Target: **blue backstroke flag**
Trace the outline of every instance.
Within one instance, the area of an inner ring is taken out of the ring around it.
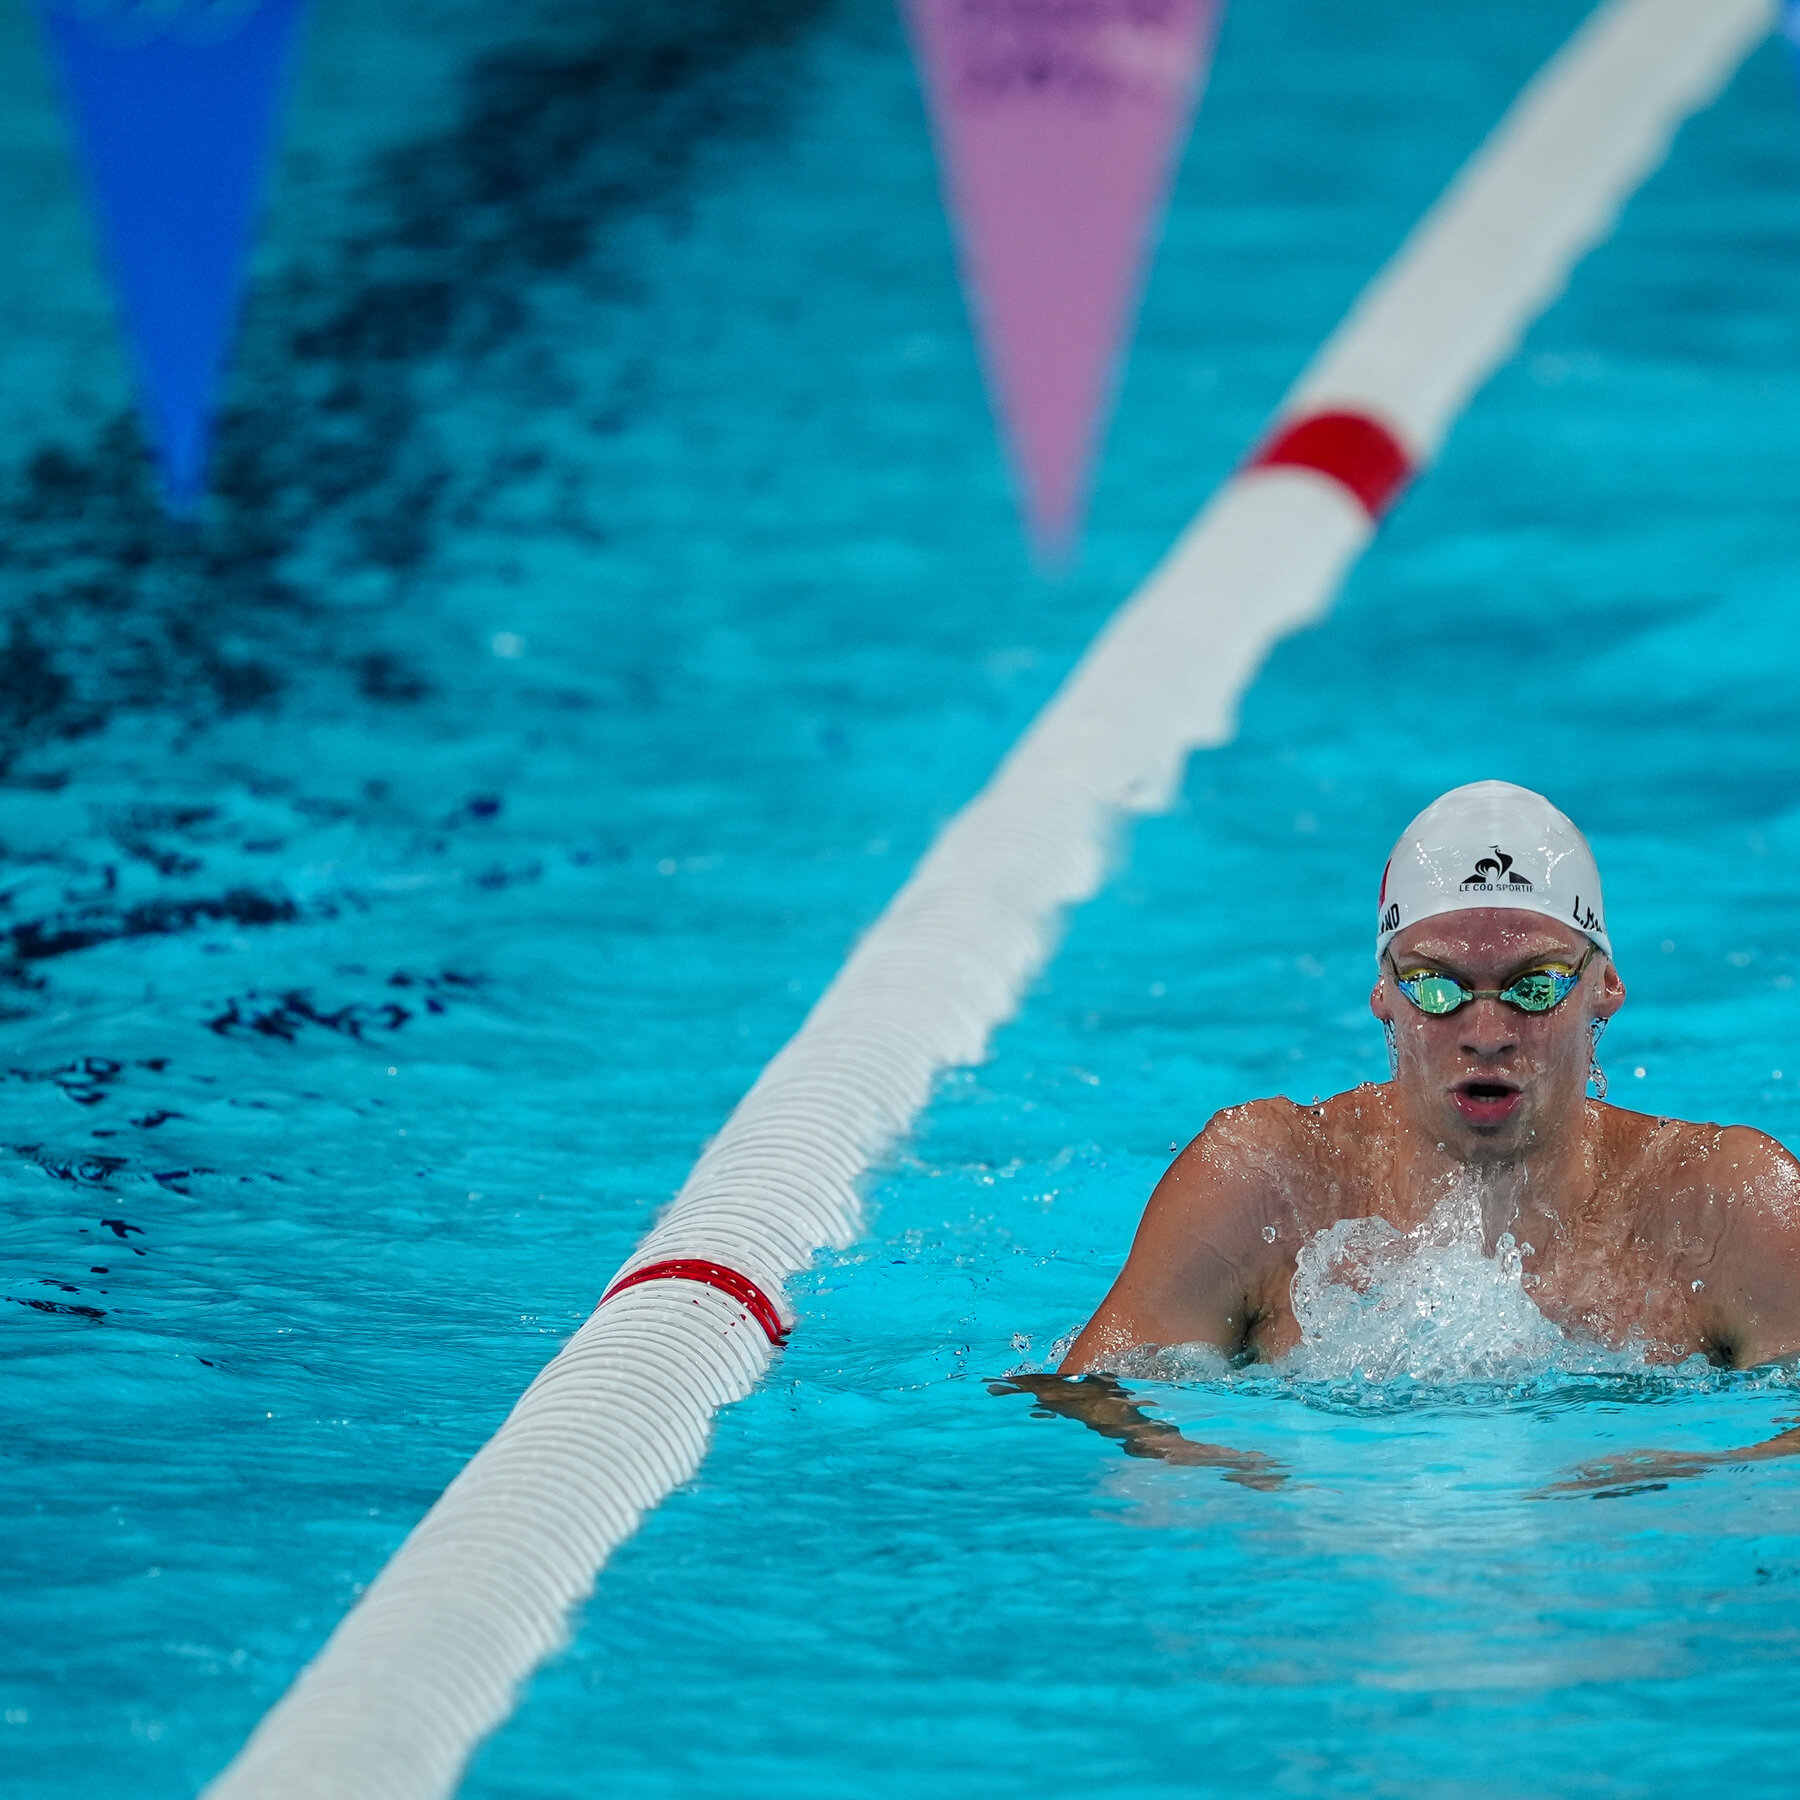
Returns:
[[[239,308],[245,264],[287,65],[305,0],[166,0],[162,5],[137,0],[40,0],[39,12],[60,73],[117,298],[135,359],[147,426],[159,460],[166,503],[176,515],[192,514],[204,489],[213,402]]]

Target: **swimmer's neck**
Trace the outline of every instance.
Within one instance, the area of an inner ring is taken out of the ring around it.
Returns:
[[[1394,1206],[1406,1216],[1395,1223],[1417,1225],[1442,1210],[1478,1210],[1484,1238],[1490,1248],[1503,1233],[1542,1246],[1583,1208],[1600,1183],[1604,1131],[1601,1105],[1583,1099],[1563,1117],[1553,1118],[1517,1145],[1495,1146],[1491,1153],[1460,1154],[1415,1128],[1396,1131],[1390,1185]]]

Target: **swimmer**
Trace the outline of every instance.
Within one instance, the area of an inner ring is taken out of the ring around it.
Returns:
[[[1274,1362],[1301,1341],[1290,1292],[1300,1247],[1338,1220],[1381,1217],[1404,1233],[1418,1230],[1450,1196],[1476,1197],[1487,1251],[1507,1232],[1521,1248],[1526,1289],[1545,1316],[1571,1336],[1674,1363],[1699,1352],[1718,1367],[1749,1368],[1800,1354],[1800,1163],[1757,1129],[1657,1118],[1607,1103],[1596,1051],[1602,1030],[1624,1003],[1592,852],[1576,826],[1538,793],[1489,780],[1450,791],[1414,819],[1395,847],[1380,885],[1372,1011],[1386,1034],[1393,1076],[1306,1107],[1273,1097],[1221,1111],[1177,1158],[1151,1196],[1124,1269],[1061,1365],[1061,1377],[1126,1368],[1153,1347],[1205,1344],[1237,1362]],[[1113,1379],[1024,1378],[1041,1405],[1082,1418],[1135,1454],[1222,1462],[1258,1486],[1268,1473],[1222,1450],[1205,1457],[1174,1449],[1174,1428],[1146,1418]]]

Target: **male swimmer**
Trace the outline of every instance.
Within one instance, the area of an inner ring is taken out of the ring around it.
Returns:
[[[1573,1338],[1639,1348],[1648,1361],[1676,1362],[1698,1352],[1719,1366],[1745,1368],[1800,1353],[1800,1162],[1761,1131],[1642,1115],[1588,1096],[1600,1031],[1623,1004],[1592,851],[1574,824],[1538,793],[1489,780],[1449,791],[1411,822],[1381,879],[1371,1009],[1387,1033],[1393,1076],[1306,1106],[1269,1098],[1221,1111],[1180,1155],[1152,1193],[1124,1270],[1063,1361],[1060,1377],[1126,1367],[1148,1348],[1203,1343],[1238,1361],[1275,1361],[1301,1341],[1290,1293],[1300,1247],[1338,1220],[1378,1217],[1412,1233],[1451,1197],[1477,1204],[1488,1253],[1505,1232],[1521,1247],[1526,1288],[1542,1313]],[[1114,1380],[1024,1377],[1041,1404],[1082,1419],[1135,1454],[1227,1464],[1255,1483],[1263,1460],[1189,1443],[1171,1425],[1146,1418]]]

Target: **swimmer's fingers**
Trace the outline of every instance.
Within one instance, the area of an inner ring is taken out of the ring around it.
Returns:
[[[1289,1482],[1292,1477],[1286,1467],[1274,1459],[1254,1454],[1246,1454],[1238,1465],[1225,1472],[1224,1479],[1238,1485],[1264,1492],[1275,1491]]]
[[[1538,1491],[1540,1498],[1557,1494],[1590,1492],[1646,1480],[1688,1479],[1715,1468],[1740,1466],[1800,1455],[1800,1426],[1780,1419],[1788,1428],[1758,1443],[1716,1452],[1681,1452],[1648,1450],[1579,1466],[1568,1479]]]
[[[1622,1457],[1581,1465],[1566,1478],[1537,1490],[1535,1497],[1590,1493],[1640,1482],[1690,1478],[1728,1461],[1739,1460],[1731,1453],[1713,1454],[1648,1450]]]
[[[1264,1491],[1282,1486],[1290,1477],[1284,1465],[1262,1453],[1241,1451],[1188,1439],[1171,1429],[1166,1433],[1140,1437],[1124,1444],[1127,1454],[1186,1466],[1219,1468],[1227,1480]]]

